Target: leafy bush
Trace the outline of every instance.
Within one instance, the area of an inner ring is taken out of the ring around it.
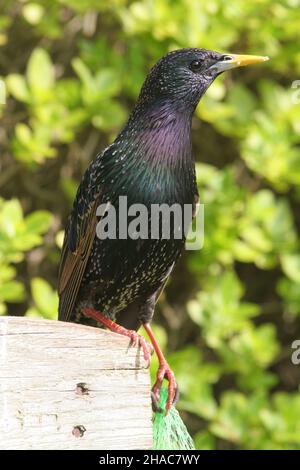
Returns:
[[[57,306],[56,282],[62,233],[75,191],[84,170],[96,153],[112,141],[128,116],[149,67],[164,53],[178,47],[204,47],[216,50],[270,55],[272,60],[263,66],[236,71],[218,78],[199,105],[193,123],[193,136],[200,196],[205,206],[205,243],[202,251],[184,254],[158,305],[156,330],[178,378],[182,394],[178,405],[199,449],[214,448],[300,449],[299,367],[291,363],[291,345],[299,332],[300,312],[299,190],[300,176],[300,106],[297,102],[298,90],[291,85],[300,75],[300,56],[298,51],[300,10],[298,1],[255,0],[251,2],[212,0],[208,2],[196,0],[136,0],[75,0],[4,1],[0,17],[0,76],[5,80],[8,96],[6,106],[0,105],[1,188],[0,211],[0,313],[56,318]]]

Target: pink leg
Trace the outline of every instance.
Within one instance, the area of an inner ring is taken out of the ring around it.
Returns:
[[[157,372],[157,378],[152,390],[156,400],[159,401],[160,391],[164,377],[169,381],[168,390],[168,396],[166,408],[166,415],[167,415],[173,403],[175,397],[178,391],[178,387],[175,378],[174,374],[166,360],[156,340],[151,327],[149,323],[143,324],[143,325],[150,339],[159,361],[159,368]]]
[[[130,338],[133,345],[137,346],[142,348],[145,361],[149,364],[150,362],[150,357],[151,347],[146,341],[143,337],[133,330],[129,330],[119,325],[106,317],[101,313],[91,308],[84,308],[83,311],[84,315],[93,319],[107,327],[109,330],[122,335]]]

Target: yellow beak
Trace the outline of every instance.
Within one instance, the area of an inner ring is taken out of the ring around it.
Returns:
[[[226,61],[232,65],[232,67],[238,67],[250,65],[262,62],[268,61],[270,57],[266,56],[247,55],[229,54],[228,53],[228,57],[232,57],[230,61],[229,59]]]
[[[246,55],[230,54],[226,54],[217,62],[210,67],[218,72],[222,72],[233,68],[245,66],[254,64],[267,61],[270,57],[264,56]]]

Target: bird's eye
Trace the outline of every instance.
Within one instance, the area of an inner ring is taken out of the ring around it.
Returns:
[[[230,61],[232,60],[232,56],[228,55],[223,55],[221,59],[224,63],[226,61]]]
[[[201,68],[202,64],[202,61],[200,60],[196,60],[192,61],[190,65],[190,69],[194,72],[198,72]]]

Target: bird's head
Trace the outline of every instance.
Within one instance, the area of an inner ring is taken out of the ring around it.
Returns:
[[[193,110],[209,86],[220,73],[233,68],[252,64],[268,60],[268,57],[246,55],[228,54],[224,54],[204,49],[192,48],[194,49],[183,49],[172,51],[160,59],[151,70],[142,88],[139,101],[144,104],[170,101],[182,109],[186,108]]]

